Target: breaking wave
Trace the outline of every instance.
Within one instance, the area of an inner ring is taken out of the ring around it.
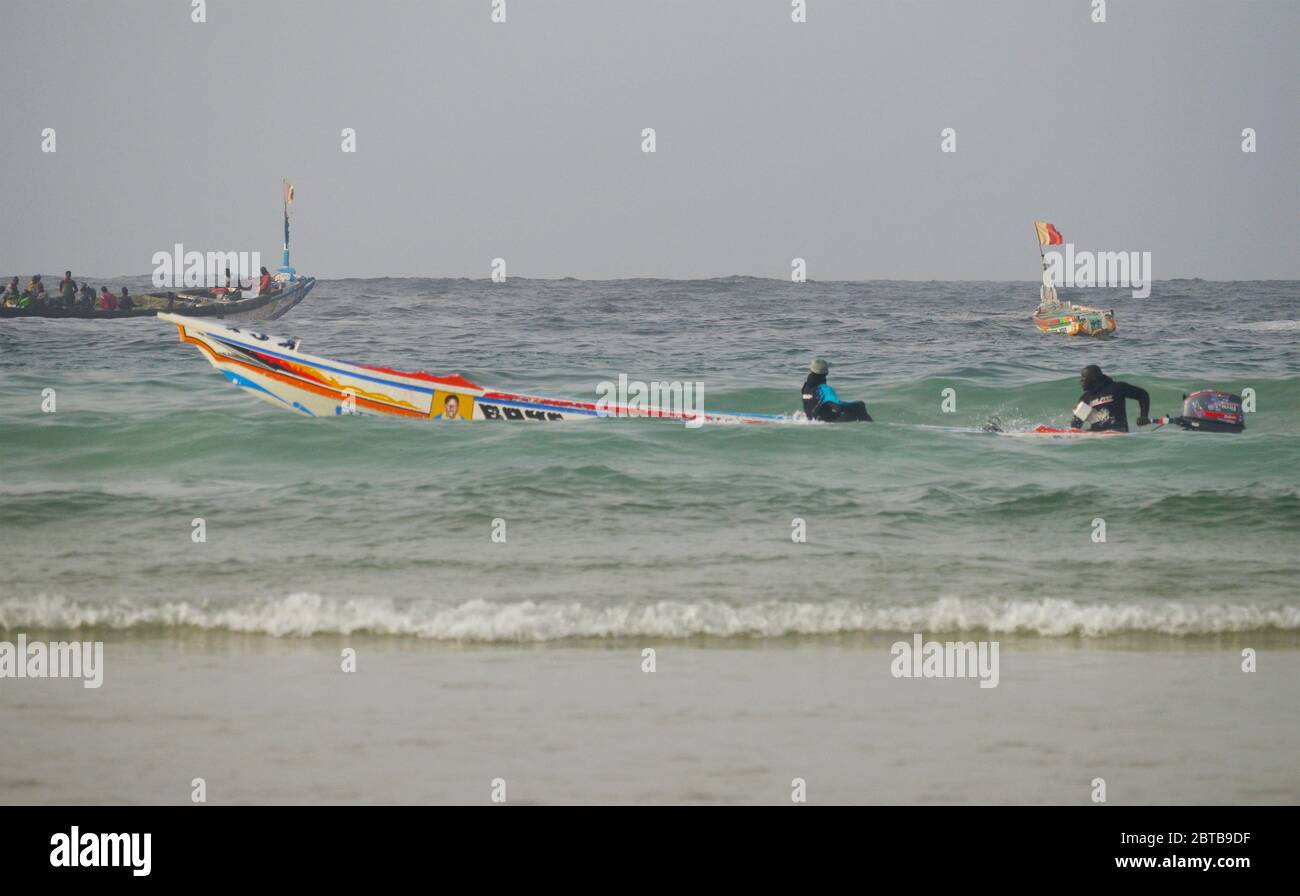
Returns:
[[[740,607],[720,601],[663,601],[639,603],[523,602],[500,603],[478,600],[452,605],[368,598],[339,600],[301,591],[276,600],[245,601],[229,605],[184,602],[87,604],[44,595],[32,600],[0,600],[0,630],[94,629],[133,630],[194,628],[287,637],[363,634],[412,637],[453,642],[518,643],[645,637],[680,639],[696,637],[741,638],[907,632],[952,633],[974,631],[1011,635],[1103,637],[1145,632],[1173,636],[1198,636],[1273,630],[1300,631],[1300,606],[1265,607],[1242,604],[1190,605],[1174,601],[1112,604],[1080,603],[1066,599],[1018,600],[980,600],[949,598],[913,605],[877,606],[847,601],[809,602],[768,601]]]

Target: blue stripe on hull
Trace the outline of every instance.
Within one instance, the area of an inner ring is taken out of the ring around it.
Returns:
[[[316,416],[310,410],[296,401],[291,402],[244,376],[224,368],[219,368],[221,373],[233,384],[243,389],[267,395],[295,410],[310,416]]]

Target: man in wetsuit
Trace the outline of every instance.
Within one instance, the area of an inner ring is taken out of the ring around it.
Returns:
[[[863,401],[846,402],[840,399],[834,390],[827,382],[829,365],[824,359],[816,359],[810,365],[808,377],[803,386],[801,396],[805,415],[808,419],[826,422],[851,422],[856,421],[873,422]]]
[[[1147,391],[1139,387],[1112,379],[1104,374],[1097,365],[1089,365],[1081,371],[1080,381],[1083,392],[1071,421],[1071,427],[1092,432],[1110,431],[1129,432],[1125,402],[1129,399],[1139,402],[1138,426],[1149,425],[1150,398]]]

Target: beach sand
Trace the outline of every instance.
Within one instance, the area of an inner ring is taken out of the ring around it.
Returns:
[[[283,638],[198,631],[176,636],[106,634],[105,684],[95,691],[74,680],[0,680],[0,803],[189,803],[193,778],[205,779],[208,804],[427,803],[490,804],[493,778],[505,779],[507,803],[790,804],[793,778],[805,779],[808,804],[1091,803],[1093,778],[1104,778],[1110,804],[1294,803],[1300,800],[1300,655],[1290,643],[1260,648],[1256,673],[1241,672],[1241,642],[1225,638],[1092,647],[1085,641],[1001,638],[999,686],[981,689],[975,679],[894,679],[888,638],[704,642],[459,646],[409,639],[350,637]],[[357,650],[357,671],[341,672],[343,648]],[[655,648],[656,672],[642,672],[642,648]]]

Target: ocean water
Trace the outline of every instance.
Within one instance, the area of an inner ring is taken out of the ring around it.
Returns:
[[[1296,591],[1300,514],[1300,283],[1163,282],[1144,301],[1119,293],[1074,297],[1117,308],[1118,336],[1089,342],[1039,334],[1028,319],[1037,288],[1031,283],[807,283],[734,278],[702,281],[330,280],[269,332],[300,337],[305,351],[350,361],[464,374],[487,386],[592,400],[602,379],[701,381],[710,410],[793,413],[809,358],[827,356],[840,395],[867,400],[877,424],[686,427],[661,420],[597,420],[568,424],[444,424],[370,418],[305,419],[258,401],[231,386],[161,321],[0,321],[0,636],[104,641],[104,686],[92,690],[68,680],[0,680],[0,803],[188,803],[198,775],[215,803],[485,803],[501,778],[513,803],[789,803],[796,775],[814,803],[1089,803],[1098,776],[1116,803],[1294,803],[1300,800],[1300,599]],[[1253,389],[1257,406],[1241,436],[1145,430],[1129,437],[1070,440],[946,431],[998,418],[1011,431],[1067,420],[1088,362],[1150,390],[1155,414],[1177,412],[1184,390]],[[1000,642],[1000,684],[893,678],[889,645],[914,633]],[[1246,649],[1257,651],[1258,671],[1242,672]],[[190,538],[201,517],[207,541]]]
[[[1029,320],[1036,287],[1025,283],[806,283],[732,278],[700,281],[482,281],[422,279],[327,280],[286,319],[263,327],[325,357],[466,376],[497,388],[592,400],[602,379],[701,381],[708,409],[793,413],[808,359],[824,355],[841,396],[865,399],[878,424],[687,428],[665,421],[605,420],[559,425],[449,425],[361,418],[310,420],[277,410],[232,387],[162,321],[0,321],[0,630],[86,628],[164,636],[191,628],[285,636],[362,633],[448,642],[520,643],[644,637],[742,639],[938,631],[1173,644],[1182,637],[1249,637],[1300,647],[1297,553],[1300,528],[1300,283],[1162,281],[1145,300],[1123,291],[1082,291],[1073,299],[1117,308],[1119,334],[1102,340],[1041,335]],[[998,417],[1010,430],[1066,421],[1078,395],[1077,369],[1089,362],[1151,391],[1154,413],[1178,413],[1182,393],[1198,388],[1254,389],[1257,405],[1242,436],[1145,431],[1127,438],[1060,440],[943,431]],[[42,389],[55,389],[56,412],[42,413]],[[205,520],[207,542],[191,541],[193,519]],[[943,390],[955,390],[956,412],[942,411]],[[491,540],[495,519],[505,521],[505,543]],[[796,518],[806,526],[806,543],[791,540]]]

